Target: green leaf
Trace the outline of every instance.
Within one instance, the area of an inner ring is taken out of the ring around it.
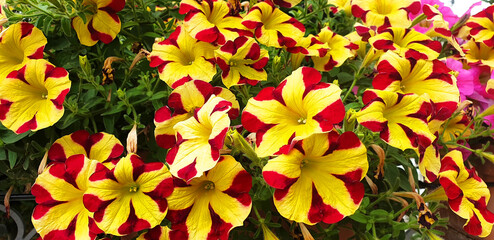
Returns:
[[[142,36],[147,37],[155,38],[159,38],[163,37],[161,35],[154,32],[147,32],[143,34],[142,35]]]
[[[6,144],[11,144],[16,142],[22,139],[28,135],[32,131],[28,131],[20,134],[17,134],[9,130],[5,131],[4,130],[1,134],[0,132],[0,139]]]
[[[105,116],[110,115],[124,111],[126,108],[126,106],[122,104],[124,103],[119,102],[119,104],[117,105],[118,106],[109,111],[101,114],[101,116]]]
[[[365,215],[359,212],[355,212],[353,215],[349,216],[349,218],[355,221],[360,223],[364,223],[364,224],[368,222],[368,216]]]
[[[62,18],[61,21],[61,28],[63,32],[66,36],[70,36],[72,35],[71,26],[71,20],[68,18]]]
[[[156,100],[164,98],[168,96],[168,91],[160,91],[156,93],[151,96],[150,100],[153,101],[151,100]]]
[[[11,170],[12,169],[15,165],[17,161],[17,152],[12,151],[8,150],[8,158]]]
[[[114,121],[114,117],[112,116],[105,116],[107,117],[103,117],[103,123],[105,127],[105,132],[112,134],[113,134],[114,130],[114,125],[115,125]]]
[[[23,164],[23,169],[26,170],[28,169],[30,162],[28,158],[26,158]]]
[[[7,160],[7,156],[4,148],[0,148],[0,160]]]

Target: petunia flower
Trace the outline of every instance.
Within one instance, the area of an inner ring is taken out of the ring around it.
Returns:
[[[89,178],[88,188],[84,194],[83,199],[84,206],[91,212],[94,212],[94,219],[99,228],[108,234],[119,236],[125,235],[142,230],[152,228],[160,224],[166,215],[168,208],[166,198],[173,192],[173,183],[172,178],[166,166],[162,162],[143,163],[139,156],[134,154],[130,154],[120,160],[112,170],[109,170],[100,163],[98,163],[97,169]]]
[[[172,230],[170,233],[170,239],[178,239],[182,240],[191,239],[197,240],[208,239],[227,239],[231,229],[238,226],[242,226],[244,221],[248,216],[251,210],[252,202],[251,198],[248,193],[252,186],[252,178],[233,157],[226,155],[220,158],[216,166],[210,170],[204,173],[201,177],[192,179],[189,183],[174,177],[175,190],[168,199],[169,207],[169,213],[167,217],[172,223]]]
[[[161,226],[159,225],[155,227],[146,232],[141,234],[136,240],[170,240],[169,234],[170,230],[167,226]]]
[[[80,42],[84,45],[89,46],[95,45],[98,41],[102,41],[103,43],[108,44],[114,40],[116,36],[120,31],[121,27],[121,23],[117,13],[123,9],[125,5],[125,0],[85,0],[81,3],[87,8],[90,13],[85,15],[85,21],[79,16],[74,17],[72,20],[72,25],[76,32]]]
[[[451,31],[450,27],[450,23],[446,20],[448,16],[446,15],[448,11],[444,12],[440,11],[439,9],[434,6],[428,4],[424,4],[422,8],[424,13],[426,17],[426,21],[431,26],[428,31],[425,32],[426,35],[430,37],[438,37],[446,39],[459,53],[462,57],[464,55],[463,51],[457,41],[456,38]],[[470,10],[474,5],[464,14],[469,14]],[[449,16],[449,20],[451,22],[451,16]],[[451,12],[449,8],[445,7],[447,11],[447,8]]]
[[[441,126],[438,133],[442,135],[442,142],[445,143],[452,141],[453,141],[459,136],[467,137],[471,135],[472,131],[473,130],[468,127],[472,127],[474,126],[469,126],[471,121],[468,117],[464,112],[460,112],[460,114],[459,114],[453,118],[450,119],[443,124]],[[454,145],[448,145],[448,147],[454,147]]]
[[[420,95],[425,93],[429,95],[430,99],[439,107],[444,106],[450,106],[450,108],[455,109],[459,101],[459,91],[456,83],[456,79],[450,73],[451,70],[442,62],[438,60],[429,61],[427,60],[417,60],[409,58],[404,58],[399,56],[393,52],[386,52],[380,59],[377,65],[377,70],[378,74],[373,79],[372,84],[375,89],[405,93],[414,93]]]
[[[494,5],[491,5],[478,13],[474,15],[469,18],[465,25],[470,28],[470,36],[475,39],[476,42],[481,42],[490,47],[494,47],[494,9]]]
[[[34,210],[32,216],[32,222],[36,230],[44,240],[73,239],[95,239],[96,235],[103,232],[95,225],[93,218],[93,214],[84,208],[83,199],[83,195],[88,187],[88,178],[95,170],[98,162],[88,159],[83,154],[70,156],[65,162],[57,162],[48,167],[44,172],[37,177],[36,181],[31,190],[32,194],[35,196],[37,205]]]
[[[224,45],[226,41],[233,40],[240,35],[248,35],[252,36],[252,33],[241,24],[242,20],[241,16],[231,16],[229,7],[227,1],[219,0],[205,0],[201,1],[191,0],[184,0],[180,2],[179,14],[185,14],[184,27],[190,34],[192,37],[200,41],[216,44]]]
[[[402,27],[406,28],[410,27],[411,22],[410,20],[409,13],[414,14],[419,12],[421,7],[420,0],[404,0],[400,1],[388,0],[352,0],[352,5],[351,7],[353,16],[360,18],[365,25],[385,28],[390,27]]]
[[[232,103],[222,98],[213,95],[209,99],[202,107],[194,111],[194,117],[175,124],[174,129],[176,132],[177,143],[168,153],[166,160],[170,167],[170,171],[173,176],[189,181],[193,178],[201,176],[205,171],[209,170],[215,166],[220,157],[219,150],[223,148],[224,140],[230,124],[230,119],[227,113],[232,108]]]
[[[320,33],[311,40],[311,46],[322,44],[325,45],[327,44],[328,51],[323,55],[322,53],[320,56],[314,55],[310,57],[314,63],[314,68],[320,71],[330,71],[334,67],[338,67],[342,65],[347,59],[355,55],[353,51],[359,46],[351,42],[346,38],[331,31],[329,27],[324,27],[326,28],[321,29]],[[320,49],[323,51],[319,45],[316,49]]]
[[[329,224],[336,223],[345,217],[353,214],[358,208],[364,196],[364,187],[361,181],[368,171],[367,151],[365,147],[353,132],[347,132],[340,135],[334,131],[329,133],[315,134],[299,142],[289,153],[278,156],[268,161],[263,170],[263,177],[268,184],[276,189],[274,193],[274,203],[279,213],[284,217],[292,221],[313,225],[322,221]]]
[[[227,115],[232,119],[238,118],[239,112],[239,104],[234,94],[227,89],[219,87],[214,87],[210,84],[206,82],[198,80],[193,81],[187,82],[175,89],[170,95],[168,99],[168,105],[161,108],[156,111],[154,121],[156,127],[155,132],[155,136],[158,146],[167,149],[173,147],[176,142],[176,132],[173,127],[179,122],[184,121],[194,116],[195,109],[202,107],[213,94],[230,102],[232,106]]]
[[[402,150],[409,149],[416,149],[420,146],[425,147],[429,146],[435,138],[434,134],[429,131],[427,120],[431,112],[431,105],[427,97],[414,94],[403,94],[389,91],[373,90],[366,90],[363,95],[363,102],[365,105],[357,114],[357,120],[360,124],[374,132],[380,132],[381,139],[390,145]]]
[[[175,88],[188,81],[193,80],[202,80],[207,82],[211,81],[216,72],[215,66],[213,62],[214,56],[214,47],[209,43],[197,41],[189,35],[182,26],[179,26],[168,38],[162,41],[156,41],[153,45],[153,49],[149,56],[150,62],[150,66],[158,68],[160,78],[167,83],[170,87]]]
[[[490,68],[494,68],[494,45],[493,47],[489,47],[489,46],[481,42],[476,42],[472,39],[466,43],[461,46],[462,47],[464,52],[465,52],[465,58],[468,63],[472,65],[485,66],[489,66]]]
[[[334,125],[342,121],[345,114],[344,106],[340,98],[341,91],[337,85],[320,82],[321,78],[321,74],[313,68],[305,67],[301,67],[295,71],[283,81],[276,88],[270,87],[262,89],[256,97],[249,99],[242,115],[242,124],[248,131],[256,133],[256,152],[259,157],[264,157],[288,153],[295,142],[306,138],[316,133],[328,132],[334,129]]]
[[[0,85],[0,120],[4,126],[18,134],[31,130],[36,131],[53,125],[63,116],[64,110],[63,103],[67,94],[70,90],[71,82],[68,77],[68,72],[64,69],[53,65],[44,59],[26,61],[26,65],[18,70],[13,71],[4,79]]]
[[[0,83],[2,83],[5,78],[9,73],[22,67],[31,59],[39,59],[43,58],[43,53],[47,40],[41,30],[26,22],[13,24],[2,33],[0,39]]]
[[[254,30],[254,34],[256,38],[261,44],[278,48],[285,47],[292,47],[305,35],[305,29],[304,25],[292,17],[283,12],[279,9],[275,7],[269,2],[260,2],[255,5],[252,8],[249,12],[243,19],[242,24],[248,28]]]
[[[48,152],[48,158],[53,161],[58,162],[64,162],[71,156],[79,154],[82,154],[92,160],[96,160],[104,164],[106,167],[111,168],[117,163],[124,150],[123,146],[119,140],[114,136],[110,134],[102,132],[91,134],[84,130],[80,130],[68,135],[67,135],[56,140],[50,148]]]
[[[396,27],[392,27],[384,30],[377,35],[369,39],[369,43],[377,50],[392,51],[405,58],[423,59],[432,60],[437,59],[442,49],[441,43],[433,40],[429,37],[412,29]]]
[[[248,38],[243,36],[237,38],[233,41],[229,41],[219,49],[215,50],[216,62],[222,70],[222,80],[226,87],[229,88],[234,85],[247,83],[254,85],[259,81],[263,81],[267,80],[267,74],[263,67],[268,63],[269,57],[267,50],[260,48],[253,38]]]
[[[308,61],[310,57],[323,57],[331,50],[328,45],[328,43],[324,43],[318,40],[311,33],[307,36],[302,38],[297,42],[295,46],[288,48],[287,47],[287,51],[291,53],[290,56],[291,65],[294,70],[300,67],[302,62],[304,59]]]
[[[453,211],[459,216],[467,220],[464,226],[464,230],[469,234],[484,237],[490,234],[494,221],[494,214],[488,210],[486,205],[490,198],[490,193],[484,181],[476,174],[475,170],[466,168],[463,162],[462,152],[455,150],[450,152],[441,159],[441,169],[439,175],[439,180],[441,187],[435,190],[424,197],[425,200],[447,200],[450,208]]]
[[[414,19],[423,13],[427,15],[427,9],[424,8],[427,6],[436,9],[441,15],[443,19],[447,24],[449,26],[453,26],[460,18],[454,13],[450,7],[444,5],[443,1],[437,0],[421,0],[422,10],[415,14],[410,15],[411,19]],[[429,31],[432,26],[429,17],[428,20],[425,20],[414,26],[413,25],[413,29],[424,34]],[[468,12],[464,14],[470,14]],[[449,27],[447,29],[449,32]]]

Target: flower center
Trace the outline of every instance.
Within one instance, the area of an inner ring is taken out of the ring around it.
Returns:
[[[211,181],[206,181],[203,186],[205,190],[214,190],[215,188],[215,184]]]
[[[300,164],[300,167],[303,168],[308,164],[308,160],[307,159],[303,159]]]
[[[134,193],[138,191],[139,190],[139,186],[137,185],[133,185],[129,187],[129,191],[130,193]]]
[[[47,99],[48,97],[48,93],[42,93],[41,96],[42,99]]]
[[[300,124],[306,124],[307,120],[305,119],[307,118],[301,117],[296,121]]]

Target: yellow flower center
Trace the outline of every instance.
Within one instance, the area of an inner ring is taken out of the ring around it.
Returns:
[[[211,181],[206,181],[203,186],[205,190],[214,190],[215,188],[215,184]]]
[[[48,93],[42,93],[41,96],[42,99],[47,99],[48,97]]]
[[[134,193],[138,191],[139,190],[139,186],[135,185],[133,185],[129,187],[129,191],[130,193]]]
[[[300,167],[303,168],[307,165],[309,161],[307,159],[303,159],[300,164]]]
[[[305,119],[307,118],[301,117],[296,121],[300,124],[306,124],[307,120]]]

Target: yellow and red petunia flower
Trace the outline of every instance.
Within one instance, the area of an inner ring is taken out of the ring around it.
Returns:
[[[446,39],[463,57],[463,52],[455,37],[453,35],[450,29],[449,23],[445,19],[441,12],[435,7],[428,4],[424,4],[422,8],[423,12],[426,16],[426,19],[428,23],[432,22],[432,26],[425,34],[430,37],[440,37]]]
[[[461,112],[460,114],[455,117],[450,119],[443,124],[441,126],[438,133],[442,135],[442,142],[445,143],[452,141],[454,141],[456,137],[460,136],[467,137],[471,135],[473,126],[472,124],[469,129],[470,121],[471,121],[468,117],[464,112]],[[454,147],[454,145],[448,145],[449,148],[449,146]]]
[[[485,44],[490,47],[494,47],[494,5],[493,5],[486,8],[478,13],[474,15],[469,18],[465,25],[470,28],[470,36],[474,38],[476,42],[481,42]]]
[[[433,40],[429,37],[412,29],[397,27],[391,27],[384,30],[377,35],[369,39],[369,43],[377,50],[392,51],[405,58],[424,59],[432,60],[437,59],[442,49],[441,43]]]
[[[311,33],[309,35],[300,39],[295,46],[288,48],[287,47],[287,51],[291,53],[291,64],[293,69],[296,69],[300,67],[302,62],[304,59],[308,61],[310,57],[323,57],[331,50],[327,43],[319,42]]]
[[[268,184],[276,189],[274,195],[274,202],[277,209],[282,216],[290,220],[312,225],[322,221],[329,224],[336,223],[345,217],[353,214],[358,208],[363,198],[365,190],[361,181],[368,171],[367,149],[353,132],[346,132],[341,135],[333,131],[328,133],[315,134],[297,143],[295,147],[288,153],[269,160],[263,169],[263,177]]]
[[[403,58],[393,52],[388,52],[381,56],[380,60],[377,65],[378,74],[374,78],[372,84],[375,89],[381,90],[392,91],[400,93],[414,93],[419,95],[428,94],[430,98],[438,108],[447,106],[451,109],[456,109],[460,98],[459,90],[456,84],[456,78],[450,74],[451,70],[443,62],[436,59],[431,61],[421,59],[417,60],[410,58]]]
[[[392,146],[402,150],[409,149],[416,149],[420,146],[425,148],[430,145],[435,138],[434,134],[428,129],[427,119],[431,113],[432,107],[427,97],[414,94],[403,94],[396,92],[376,90],[366,90],[363,95],[363,103],[366,105],[357,113],[357,120],[360,124],[374,132],[380,132],[380,138]]]
[[[50,148],[48,152],[48,159],[57,162],[64,162],[71,156],[79,154],[82,154],[92,160],[96,160],[102,163],[109,168],[113,168],[118,161],[124,150],[124,148],[120,141],[114,136],[110,134],[102,132],[93,134],[89,134],[86,130],[80,130],[56,140]]]
[[[169,213],[167,217],[172,223],[172,230],[170,233],[170,239],[178,239],[182,240],[191,239],[199,240],[206,239],[227,239],[231,229],[238,226],[242,226],[244,221],[250,213],[252,204],[251,198],[248,193],[252,186],[252,178],[232,156],[226,155],[220,158],[216,166],[210,170],[204,173],[201,177],[193,179],[188,183],[180,179],[174,178],[175,190],[168,199],[169,207]]]
[[[481,42],[476,42],[472,39],[466,43],[461,46],[462,47],[464,52],[465,52],[465,57],[466,61],[470,64],[483,66],[487,66],[491,68],[494,68],[494,47],[490,47],[485,44]]]
[[[252,32],[248,30],[241,23],[243,19],[239,16],[231,16],[229,7],[227,1],[221,0],[205,0],[201,1],[191,0],[181,0],[180,5],[179,14],[185,14],[184,27],[190,34],[192,37],[200,41],[216,44],[224,45],[226,41],[233,40],[241,35],[247,35],[252,36]]]
[[[406,28],[410,27],[411,22],[409,17],[409,13],[417,14],[420,10],[421,6],[420,0],[404,0],[400,1],[388,0],[352,0],[352,14],[356,17],[361,19],[366,26],[374,26],[382,28],[393,27],[402,27]]]
[[[202,80],[207,82],[211,81],[216,72],[216,68],[214,64],[214,46],[208,43],[199,41],[191,37],[182,26],[179,26],[168,38],[162,41],[156,41],[153,46],[153,49],[149,56],[150,62],[150,66],[158,68],[160,78],[167,83],[170,87],[175,88],[190,80]]]
[[[305,35],[305,29],[304,25],[294,18],[281,11],[281,10],[273,6],[271,2],[260,2],[253,6],[247,15],[243,19],[242,24],[248,28],[254,30],[254,34],[256,38],[261,44],[278,48],[285,47],[292,47]]]
[[[73,239],[95,239],[96,235],[103,232],[96,225],[92,217],[94,215],[84,208],[83,199],[83,195],[88,186],[88,178],[95,170],[98,162],[88,159],[83,154],[70,156],[65,162],[57,162],[47,168],[43,173],[39,175],[31,190],[32,194],[35,196],[37,205],[33,211],[32,222],[36,230],[44,240]]]
[[[159,225],[155,227],[146,232],[141,234],[136,240],[170,240],[169,234],[170,230],[167,226],[161,226]]]
[[[253,85],[254,85],[259,81],[267,80],[267,73],[263,68],[268,63],[269,57],[267,50],[261,49],[254,39],[243,36],[237,38],[233,41],[229,41],[219,49],[215,50],[216,62],[222,70],[222,80],[226,87],[229,88],[234,85],[243,84],[247,83]]]
[[[94,213],[94,220],[98,227],[108,234],[119,236],[125,235],[142,230],[152,228],[160,224],[167,214],[168,207],[166,198],[173,192],[173,180],[166,166],[162,162],[143,163],[139,156],[134,154],[130,154],[119,160],[115,167],[111,171],[99,163],[96,170],[89,178],[88,187],[83,197],[83,203],[87,210]]]
[[[12,25],[4,31],[0,37],[0,83],[2,83],[5,78],[9,73],[22,67],[31,59],[39,59],[43,58],[43,53],[47,40],[41,30],[26,22],[20,22]]]
[[[441,166],[440,146],[438,143],[439,137],[443,131],[444,134],[455,133],[455,127],[460,126],[454,123],[460,119],[455,118],[448,120],[458,108],[457,104],[438,104],[432,103],[432,107],[433,111],[428,119],[428,123],[429,129],[436,137],[436,138],[429,147],[421,146],[416,150],[419,159],[419,169],[427,182],[433,182],[437,179]],[[448,122],[448,126],[444,126],[446,122]],[[443,137],[443,142],[445,142]]]
[[[35,131],[41,129],[54,125],[63,115],[64,111],[63,103],[67,94],[70,90],[71,82],[68,77],[68,72],[64,69],[53,65],[47,61],[42,59],[28,61],[21,69],[12,71],[0,85],[0,120],[4,126],[18,134],[31,130]]]
[[[461,151],[454,150],[448,153],[441,161],[441,169],[439,175],[439,180],[441,187],[425,196],[424,200],[447,200],[451,209],[459,216],[467,220],[464,226],[464,230],[469,234],[484,237],[490,234],[494,221],[494,214],[488,210],[486,205],[490,198],[490,192],[485,183],[476,173],[475,169],[469,169],[465,167]]]
[[[296,70],[275,88],[271,87],[265,88],[259,92],[257,96],[249,100],[242,114],[242,124],[248,131],[256,133],[256,152],[259,157],[264,157],[288,153],[293,145],[298,141],[307,138],[313,134],[333,131],[334,125],[342,121],[346,112],[340,97],[341,91],[337,85],[320,82],[321,78],[321,74],[313,68],[307,67],[302,67]]]
[[[194,116],[178,123],[174,127],[176,134],[177,143],[168,153],[166,160],[170,167],[170,171],[173,176],[189,181],[193,178],[200,177],[205,171],[209,170],[215,166],[220,156],[219,150],[223,148],[224,140],[230,124],[230,119],[227,112],[232,108],[232,103],[222,98],[213,95],[209,99],[202,107],[194,111]]]
[[[121,23],[117,13],[123,9],[125,5],[125,0],[83,0],[83,5],[87,7],[90,14],[85,14],[85,21],[79,16],[74,17],[72,20],[72,25],[76,32],[81,44],[88,46],[94,46],[99,40],[106,44],[112,42],[121,29]]]
[[[168,105],[161,108],[156,111],[154,121],[156,127],[155,132],[155,136],[158,146],[167,149],[173,147],[176,142],[176,132],[173,127],[179,122],[184,121],[194,116],[194,110],[203,106],[208,99],[213,95],[220,97],[230,102],[232,106],[228,113],[229,117],[233,119],[237,118],[239,114],[239,104],[232,92],[227,89],[219,87],[214,87],[210,84],[206,82],[198,80],[187,82],[175,89],[170,95],[168,99]],[[170,109],[171,107],[173,110],[173,115]]]
[[[314,63],[314,68],[320,71],[330,71],[334,67],[338,67],[342,65],[347,59],[354,56],[356,54],[352,51],[358,49],[358,45],[351,42],[346,38],[331,31],[329,27],[326,27],[320,30],[322,31],[311,41],[311,45],[317,45],[321,43],[325,46],[327,44],[328,51],[324,55],[318,56],[311,56],[311,58]],[[324,51],[319,45],[316,49],[321,49],[320,51]]]

